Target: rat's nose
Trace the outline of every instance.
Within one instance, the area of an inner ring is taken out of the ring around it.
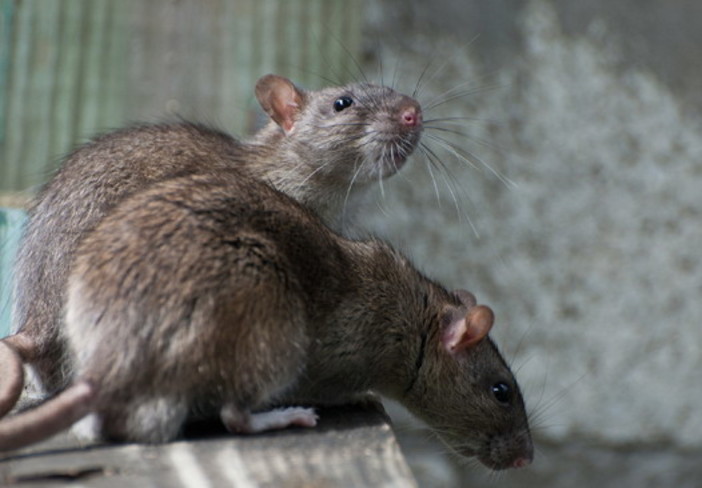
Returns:
[[[417,106],[412,105],[401,111],[400,118],[400,123],[406,127],[411,128],[419,126],[422,122],[422,118],[421,109]]]
[[[528,457],[519,457],[513,461],[512,466],[514,468],[522,468],[527,466],[532,463],[532,458]]]

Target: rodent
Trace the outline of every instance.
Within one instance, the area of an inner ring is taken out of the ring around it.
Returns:
[[[91,411],[99,436],[117,441],[166,442],[177,436],[188,414],[218,415],[230,431],[252,432],[294,424],[312,427],[317,420],[313,411],[303,408],[263,412],[275,406],[336,404],[372,391],[397,400],[426,422],[452,450],[464,456],[475,456],[492,469],[526,466],[533,458],[533,448],[523,401],[517,382],[489,336],[494,314],[466,291],[451,292],[419,273],[405,257],[378,240],[349,240],[330,230],[305,206],[269,186],[232,169],[215,173],[191,175],[164,181],[124,199],[79,245],[69,279],[63,332],[71,352],[71,387],[33,411],[0,421],[0,448],[8,449],[57,431],[73,421]],[[33,415],[30,422],[22,421],[22,415]]]
[[[67,157],[56,174],[40,192],[28,214],[28,222],[19,249],[15,271],[14,336],[4,339],[5,345],[34,368],[44,389],[51,394],[66,386],[62,357],[65,351],[59,334],[66,279],[70,258],[80,240],[124,197],[165,179],[199,172],[222,170],[234,167],[271,184],[317,212],[330,225],[339,227],[341,215],[351,201],[375,180],[389,176],[401,167],[417,145],[423,128],[421,107],[416,101],[387,87],[361,83],[306,92],[285,78],[267,74],[258,81],[255,90],[258,101],[272,120],[249,140],[239,141],[226,134],[201,125],[185,122],[169,124],[135,126],[102,135],[80,147]],[[21,391],[17,382],[6,378],[7,387],[0,383],[0,416],[13,406]]]

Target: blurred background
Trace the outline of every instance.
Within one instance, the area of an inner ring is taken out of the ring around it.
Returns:
[[[61,154],[94,133],[135,121],[157,121],[178,115],[208,122],[239,135],[250,133],[258,117],[252,86],[264,72],[283,73],[309,89],[365,77],[411,93],[417,88],[428,120],[424,142],[439,154],[446,168],[432,168],[420,154],[370,200],[361,225],[403,249],[423,271],[453,288],[468,288],[497,312],[494,336],[520,380],[532,418],[537,447],[535,463],[524,471],[493,474],[474,463],[457,462],[420,427],[391,405],[398,437],[421,486],[698,487],[702,478],[702,379],[702,95],[700,59],[702,4],[691,0],[648,1],[482,0],[230,1],[0,0],[0,206],[1,280],[5,290],[0,307],[7,325],[9,268],[26,197],[50,174]]]

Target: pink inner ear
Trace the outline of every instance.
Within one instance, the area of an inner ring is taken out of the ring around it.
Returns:
[[[273,105],[274,114],[272,117],[283,129],[287,135],[294,128],[295,118],[299,111],[300,105],[288,98],[275,99]]]
[[[266,75],[257,82],[256,93],[257,97],[262,107],[271,118],[284,130],[286,134],[290,133],[294,128],[295,120],[303,105],[303,93],[298,90],[292,82],[285,78],[275,75]]]
[[[494,322],[494,314],[490,308],[484,305],[476,305],[470,309],[466,316],[457,318],[448,325],[442,336],[442,341],[447,351],[451,353],[455,353],[473,346],[485,338],[491,329]]]

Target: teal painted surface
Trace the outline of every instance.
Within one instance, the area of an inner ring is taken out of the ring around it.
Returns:
[[[24,211],[17,209],[0,208],[0,338],[8,334],[10,329],[11,311],[12,273],[14,259],[17,249],[25,217]]]

